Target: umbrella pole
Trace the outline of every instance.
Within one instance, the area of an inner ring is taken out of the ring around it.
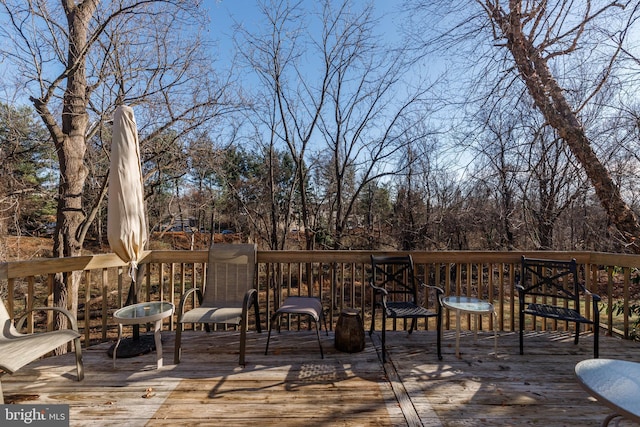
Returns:
[[[137,283],[139,283],[143,280],[144,276],[144,271],[143,266],[140,266],[136,269],[135,280],[132,276],[132,279],[128,293],[127,299],[125,303],[125,306],[136,304],[138,301],[137,295],[138,291]],[[135,324],[137,325],[133,325],[133,339],[135,340],[139,339],[140,333],[140,325]]]
[[[137,303],[136,288],[136,283],[137,282],[133,281],[132,282],[129,289],[127,299],[125,303],[125,306],[131,305]]]
[[[138,303],[137,294],[137,289],[136,282],[132,281],[129,291],[129,295],[128,296],[126,305],[130,305]],[[140,337],[140,324],[133,324],[133,340],[138,340]]]
[[[130,286],[126,305],[129,305],[138,303],[138,298],[137,296],[138,292],[138,288],[137,284],[141,282],[144,278],[144,266],[138,265],[135,272],[135,280],[132,276],[132,281]],[[133,339],[137,341],[140,337],[140,325],[136,323],[133,327]]]
[[[140,335],[140,324],[132,325],[134,335],[130,338],[123,339],[118,347],[117,358],[123,358],[132,357],[148,353],[155,350],[155,341],[153,335]],[[132,280],[125,305],[131,305],[137,303],[138,299],[137,295],[139,290],[136,283],[141,283],[144,278],[144,271],[143,266],[138,266],[134,280]],[[113,353],[115,348],[115,344],[107,351],[108,357],[113,357]]]

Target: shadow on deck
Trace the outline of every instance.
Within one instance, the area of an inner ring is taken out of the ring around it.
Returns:
[[[367,339],[365,351],[352,354],[339,352],[333,348],[333,333],[322,335],[325,358],[321,360],[314,331],[285,331],[273,335],[269,355],[264,355],[267,334],[248,334],[247,365],[243,368],[237,365],[239,334],[234,332],[188,332],[184,333],[182,363],[173,365],[174,333],[163,332],[164,368],[156,369],[155,353],[127,359],[118,359],[115,370],[107,353],[109,342],[84,350],[86,378],[81,382],[76,381],[73,354],[44,359],[27,366],[14,375],[2,377],[6,403],[53,404],[70,404],[70,425],[193,425],[364,426],[444,425],[449,426],[539,425],[544,426],[599,425],[609,412],[607,408],[590,398],[577,383],[573,370],[576,363],[592,356],[592,334],[583,335],[578,346],[573,345],[573,337],[566,333],[530,332],[525,338],[525,355],[519,355],[517,333],[500,333],[497,358],[493,353],[493,334],[480,332],[476,341],[472,333],[462,333],[460,360],[455,355],[455,332],[445,332],[443,336],[443,361],[436,358],[434,332],[388,332],[387,341],[390,348],[390,362],[383,367],[379,359],[380,344],[377,335]],[[639,344],[603,335],[600,345],[601,357],[640,361]]]

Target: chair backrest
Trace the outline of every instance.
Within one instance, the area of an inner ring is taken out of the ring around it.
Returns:
[[[202,306],[212,306],[241,307],[244,298],[248,290],[256,288],[256,255],[257,249],[255,244],[212,244],[209,250],[207,272]]]
[[[375,256],[371,255],[372,269],[372,283],[376,286],[385,288],[389,294],[388,297],[389,300],[418,302],[418,284],[414,274],[414,267],[411,255],[401,256]]]
[[[574,301],[579,305],[579,295],[584,289],[578,279],[577,270],[577,264],[575,258],[567,261],[538,259],[528,258],[523,255],[521,267],[521,278],[516,280],[516,284],[522,286],[525,294],[565,299]]]

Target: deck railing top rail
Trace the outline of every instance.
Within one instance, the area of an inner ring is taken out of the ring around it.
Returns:
[[[361,250],[347,251],[263,251],[258,251],[258,263],[307,263],[312,262],[369,263],[371,254],[398,254],[411,253],[416,263],[451,263],[456,264],[479,263],[494,263],[517,264],[522,255],[538,258],[559,259],[575,258],[579,264],[583,264],[635,268],[640,268],[640,255],[593,252],[530,251],[516,252],[482,251],[368,251]],[[114,254],[104,254],[62,258],[41,258],[0,263],[0,280],[37,275],[53,274],[63,272],[94,270],[105,268],[124,267],[126,264]],[[153,250],[144,253],[140,264],[159,262],[188,263],[199,263],[206,262],[207,250]]]

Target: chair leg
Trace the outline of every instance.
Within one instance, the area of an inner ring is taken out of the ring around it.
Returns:
[[[74,343],[76,357],[77,373],[78,381],[82,381],[84,378],[84,369],[82,353],[81,347],[80,338],[75,338]]]
[[[178,364],[180,363],[181,355],[181,336],[183,325],[179,322],[176,327],[176,333],[174,351],[174,364]]]
[[[417,318],[412,318],[410,328],[408,332],[410,334],[411,334],[413,330],[417,330]]]
[[[382,343],[382,360],[383,364],[386,363],[386,317],[384,313],[383,312],[382,323],[381,339]]]
[[[315,321],[317,337],[319,346],[320,347],[321,359],[324,359],[323,348],[321,343],[319,330],[320,328],[319,321]]]
[[[442,338],[441,339],[442,331],[442,319],[441,312],[439,312],[437,318],[437,356],[439,360],[442,360],[441,344]]]
[[[328,336],[328,329],[326,317],[324,313],[325,312],[323,312],[319,314],[323,317],[322,318],[324,325],[326,336]]]
[[[261,320],[259,311],[259,307],[257,297],[257,293],[254,299],[254,305],[256,324],[256,329],[258,333],[262,333]]]
[[[372,335],[375,327],[375,311],[376,304],[374,303],[372,307],[371,322],[369,333],[370,337]]]
[[[268,331],[268,336],[267,343],[265,349],[265,353],[263,354],[267,355],[268,353],[269,344],[270,340],[271,332],[271,328],[269,328]]]
[[[521,310],[520,312],[519,319],[519,339],[520,355],[523,355],[523,343],[524,323],[524,314]]]
[[[240,343],[239,365],[245,366],[246,339],[248,327],[248,315],[246,314],[241,320]]]
[[[599,325],[595,324],[597,325],[594,325],[594,358],[599,358]]]
[[[576,328],[574,340],[574,344],[577,345],[579,341],[579,337],[580,329],[581,324],[577,322],[576,323]]]
[[[265,355],[267,355],[269,347],[270,339],[273,326],[274,323],[279,313],[277,313],[277,312],[273,314],[269,322],[268,329],[268,337],[266,346],[265,351]]]

